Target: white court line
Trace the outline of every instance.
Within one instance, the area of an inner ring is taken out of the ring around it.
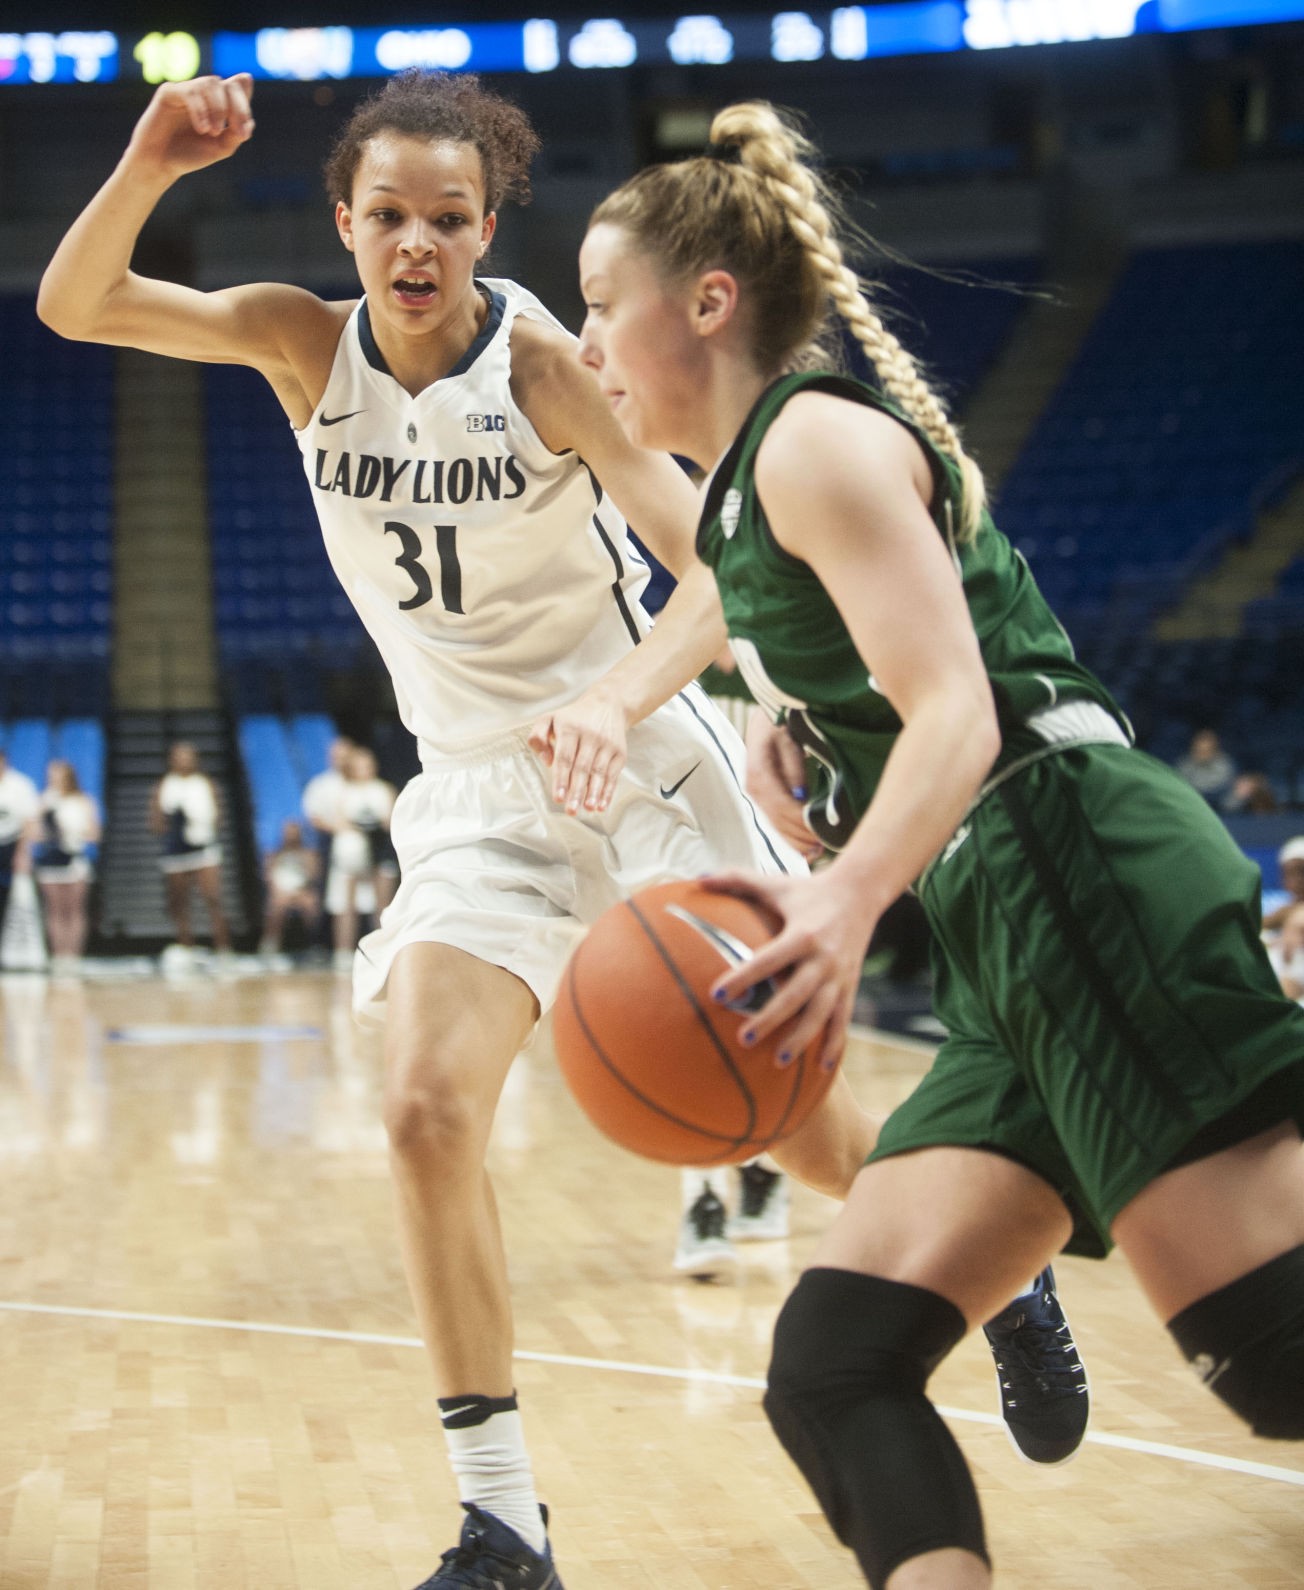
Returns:
[[[419,1338],[265,1323],[6,1301],[0,1301],[0,1311],[275,1335],[297,1338],[420,1349],[424,1346]],[[1089,1443],[1304,1487],[1304,1472],[1126,1436],[1088,1431],[1085,1440]],[[766,1382],[762,1379],[702,1370],[516,1349],[514,1358],[523,1361],[748,1389],[763,1390]],[[1003,1422],[998,1415],[937,1405],[939,1413],[952,1420],[997,1426]]]

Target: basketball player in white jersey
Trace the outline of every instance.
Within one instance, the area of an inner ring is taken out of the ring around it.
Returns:
[[[391,671],[403,721],[418,739],[424,771],[400,796],[391,827],[403,878],[396,899],[357,957],[355,1005],[385,1022],[386,1108],[405,1261],[467,1513],[460,1541],[426,1584],[559,1587],[513,1395],[507,1270],[483,1154],[505,1073],[546,1006],[583,924],[632,890],[670,875],[803,865],[742,794],[742,747],[696,687],[672,694],[719,650],[709,577],[693,556],[694,493],[672,460],[632,448],[563,331],[532,295],[510,281],[475,279],[504,197],[524,197],[536,139],[523,113],[466,79],[405,74],[354,113],[329,164],[340,237],[355,257],[364,297],[331,303],[293,286],[266,283],[207,293],[137,276],[128,266],[139,229],[174,180],[231,155],[253,132],[248,77],[161,86],[116,170],[66,236],[45,275],[37,310],[64,336],[258,369],[273,386],[298,437],[331,562]],[[825,1191],[844,1193],[874,1136],[843,1082],[783,1161]],[[682,583],[654,630],[638,602],[647,569],[625,534],[625,516]]]

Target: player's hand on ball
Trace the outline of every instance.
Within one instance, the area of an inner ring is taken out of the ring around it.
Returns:
[[[765,904],[783,920],[783,928],[747,961],[718,979],[711,989],[713,999],[724,1004],[742,998],[750,988],[768,978],[778,978],[780,987],[761,1009],[743,1020],[743,1041],[751,1046],[778,1032],[782,1038],[778,1061],[785,1064],[825,1034],[818,1058],[824,1068],[834,1068],[842,1054],[875,916],[845,884],[836,867],[805,878],[775,877],[733,872],[702,880],[703,887]]]
[[[552,772],[553,798],[568,814],[605,811],[611,804],[619,776],[626,763],[628,722],[625,709],[613,695],[600,686],[591,689],[566,706],[541,717],[532,726],[527,743]]]
[[[128,160],[139,166],[152,166],[173,178],[215,163],[229,156],[253,134],[254,124],[251,107],[254,80],[244,72],[228,79],[208,76],[181,83],[166,83],[159,86],[135,129],[127,153]]]

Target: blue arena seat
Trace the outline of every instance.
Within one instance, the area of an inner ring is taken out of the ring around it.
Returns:
[[[238,739],[248,781],[253,806],[256,835],[260,853],[265,854],[279,846],[283,823],[290,818],[299,819],[302,784],[295,767],[284,726],[278,718],[260,713],[240,719],[238,730]]]

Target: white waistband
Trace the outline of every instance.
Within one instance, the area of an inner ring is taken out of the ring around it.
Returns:
[[[519,729],[506,731],[480,741],[469,742],[456,747],[438,748],[425,741],[418,740],[417,747],[422,770],[426,772],[440,771],[455,767],[486,763],[516,755],[528,750],[528,726]]]
[[[1129,745],[1131,740],[1116,719],[1097,702],[1086,700],[1071,700],[1044,709],[1028,718],[1027,726],[1050,746],[1071,742],[1102,742]]]

